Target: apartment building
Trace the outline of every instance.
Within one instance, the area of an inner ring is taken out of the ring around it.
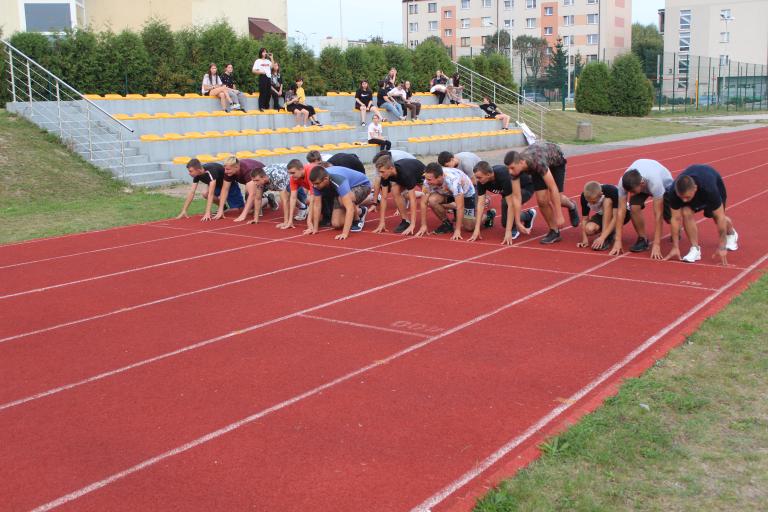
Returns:
[[[285,34],[287,27],[287,0],[229,0],[225,2],[210,0],[63,0],[0,0],[0,28],[6,37],[17,31],[33,31],[45,33],[58,33],[65,30],[89,26],[97,30],[109,28],[116,32],[126,29],[139,30],[148,19],[153,17],[165,20],[176,30],[186,26],[208,24],[222,19],[227,20],[238,34],[250,34],[256,37],[265,31]]]
[[[524,35],[545,38],[551,47],[555,45],[558,38],[562,38],[565,45],[571,47],[570,54],[580,53],[588,61],[602,59],[612,60],[616,56],[631,50],[631,0],[402,0],[404,44],[412,48],[428,37],[437,36],[451,49],[453,57],[476,54],[482,50],[486,39],[498,30],[510,32],[512,39]]]

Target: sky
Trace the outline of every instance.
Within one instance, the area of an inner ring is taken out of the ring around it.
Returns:
[[[360,0],[288,0],[288,36],[295,38],[300,43],[305,44],[317,52],[320,40],[328,36],[339,37],[340,18],[339,13],[341,9],[341,25],[344,37],[348,39],[364,39],[378,35],[384,39],[398,42],[402,42],[402,0],[379,0],[373,3],[367,3],[368,7]],[[633,0],[632,5],[632,21],[646,24],[657,23],[657,10],[664,7],[664,0]]]

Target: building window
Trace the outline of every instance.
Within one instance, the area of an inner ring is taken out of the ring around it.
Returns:
[[[587,4],[589,5],[593,5],[598,4],[598,0],[587,0]]]
[[[723,43],[729,43],[730,41],[730,33],[728,32],[721,32],[720,35],[720,42]]]
[[[544,15],[548,16],[552,16],[553,14],[553,7],[545,7],[544,10]]]
[[[731,19],[731,9],[722,9],[720,12],[720,18],[724,20],[725,19]]]
[[[568,16],[563,16],[563,25],[566,26],[573,26],[575,17],[574,15],[566,15]]]
[[[26,3],[24,6],[24,14],[26,26],[26,30],[30,32],[62,32],[73,28],[70,6],[70,3]]]
[[[526,18],[526,28],[531,29],[536,28],[536,18]]]
[[[429,21],[428,24],[428,30],[430,31],[434,31],[438,30],[438,21]]]
[[[553,27],[549,26],[548,26],[544,28],[544,35],[553,35]]]
[[[414,14],[418,14],[418,4],[409,4],[408,7],[409,14],[413,15]]]
[[[484,8],[488,8],[492,7],[492,0],[482,0],[482,7]]]
[[[484,27],[490,27],[492,24],[491,18],[489,17],[482,17],[481,20],[481,25]]]
[[[428,13],[436,13],[437,11],[437,3],[428,3]]]
[[[563,36],[562,41],[563,45],[565,46],[569,46],[573,44],[572,37],[573,36]]]
[[[489,43],[490,39],[490,36],[481,36],[481,43],[484,47],[485,46]]]
[[[514,0],[504,0],[504,9],[507,10],[511,10],[514,6]]]
[[[504,28],[512,28],[513,26],[512,20],[510,19],[505,19],[504,22]]]
[[[599,23],[599,15],[597,14],[588,14],[587,17],[587,24],[590,24],[595,25]]]
[[[729,56],[727,55],[720,55],[720,57],[719,62],[720,66],[728,66],[729,64]]]
[[[443,14],[445,19],[451,19],[452,17],[452,11],[448,10],[445,10]]]
[[[460,28],[465,29],[471,28],[470,27],[470,19],[468,18],[462,18]]]
[[[553,52],[551,47],[546,47],[546,52],[545,52],[547,56],[552,56]]]
[[[535,9],[536,7],[536,0],[526,0],[526,8],[529,9]]]
[[[691,24],[691,10],[680,10],[680,30],[690,30]]]
[[[599,34],[588,34],[587,37],[587,44],[590,45],[595,45],[599,44]]]
[[[564,0],[563,3],[564,6],[572,6],[574,4],[574,0]]]
[[[679,38],[679,52],[686,53],[690,51],[690,31],[681,31]]]
[[[444,33],[444,37],[451,37],[453,36],[452,29],[445,29]]]
[[[414,22],[410,23],[409,24],[409,32],[418,32],[418,23]]]
[[[463,37],[460,39],[460,43],[462,47],[469,47],[470,45],[470,37]]]
[[[415,48],[417,45],[418,47],[419,41],[417,40],[410,40],[410,44],[409,42],[411,48]]]
[[[470,7],[470,0],[461,0],[461,9],[469,9]]]
[[[596,54],[588,54],[587,57],[587,62],[594,62],[598,61],[598,55]]]

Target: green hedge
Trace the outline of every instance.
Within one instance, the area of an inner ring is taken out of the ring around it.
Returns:
[[[429,82],[436,69],[443,69],[448,75],[454,69],[445,47],[435,40],[427,40],[413,49],[371,43],[363,47],[351,47],[344,51],[337,48],[325,48],[317,58],[311,51],[297,45],[288,46],[284,39],[271,34],[258,41],[238,34],[223,20],[203,27],[191,27],[175,31],[163,20],[149,19],[140,32],[124,31],[117,34],[110,31],[96,32],[89,29],[76,30],[53,38],[30,32],[14,33],[9,42],[83,93],[105,94],[109,93],[130,94],[199,92],[202,78],[210,63],[216,63],[221,73],[226,63],[233,63],[236,82],[243,91],[254,91],[258,89],[256,77],[250,70],[261,46],[268,48],[280,65],[286,84],[302,75],[307,95],[322,95],[329,91],[354,91],[362,79],[366,79],[375,87],[391,67],[398,68],[398,77],[410,80],[416,90],[427,91]],[[513,85],[508,61],[500,56],[487,57],[487,74],[500,83]],[[4,104],[9,98],[7,88],[0,88],[0,99]],[[6,61],[0,58],[0,70],[5,69]]]
[[[653,86],[643,73],[640,61],[636,55],[629,53],[617,57],[610,68],[604,63],[589,63],[581,72],[575,98],[577,111],[587,113],[642,117],[649,114],[653,106],[654,91]]]
[[[578,86],[575,93],[575,105],[578,112],[594,114],[609,114],[613,111],[609,97],[610,73],[608,66],[602,62],[591,62],[584,67],[579,77]]]

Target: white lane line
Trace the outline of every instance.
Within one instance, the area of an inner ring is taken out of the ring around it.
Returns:
[[[765,254],[754,263],[674,321],[646,340],[639,346],[588,384],[575,393],[559,406],[555,408],[520,435],[511,440],[463,475],[420,504],[413,508],[411,512],[428,512],[433,508],[459,489],[480,475],[515,448],[535,434],[589,393],[632,361],[639,355],[652,346],[659,340],[721,295],[768,259],[768,254]]]
[[[139,471],[145,469],[173,456],[180,454],[282,409],[313,396],[371,370],[387,364],[408,354],[431,344],[449,335],[474,325],[513,306],[544,294],[577,279],[582,276],[620,259],[604,261],[586,270],[579,275],[571,276],[524,296],[431,337],[382,359],[348,373],[340,377],[295,396],[173,449],[151,458],[124,470],[35,508],[33,512],[47,511],[75,500]],[[455,266],[462,263],[453,263],[387,284],[342,298],[268,322],[269,324],[345,301],[351,298],[358,297],[438,271]],[[256,326],[220,337],[221,339],[256,329],[263,323]],[[493,252],[503,251],[507,247],[502,247]],[[201,342],[207,344],[213,341]]]
[[[303,314],[299,317],[327,322],[335,324],[346,325],[393,333],[424,338],[428,336],[427,334],[402,330],[384,327],[368,324],[342,320],[331,318],[305,314]]]

